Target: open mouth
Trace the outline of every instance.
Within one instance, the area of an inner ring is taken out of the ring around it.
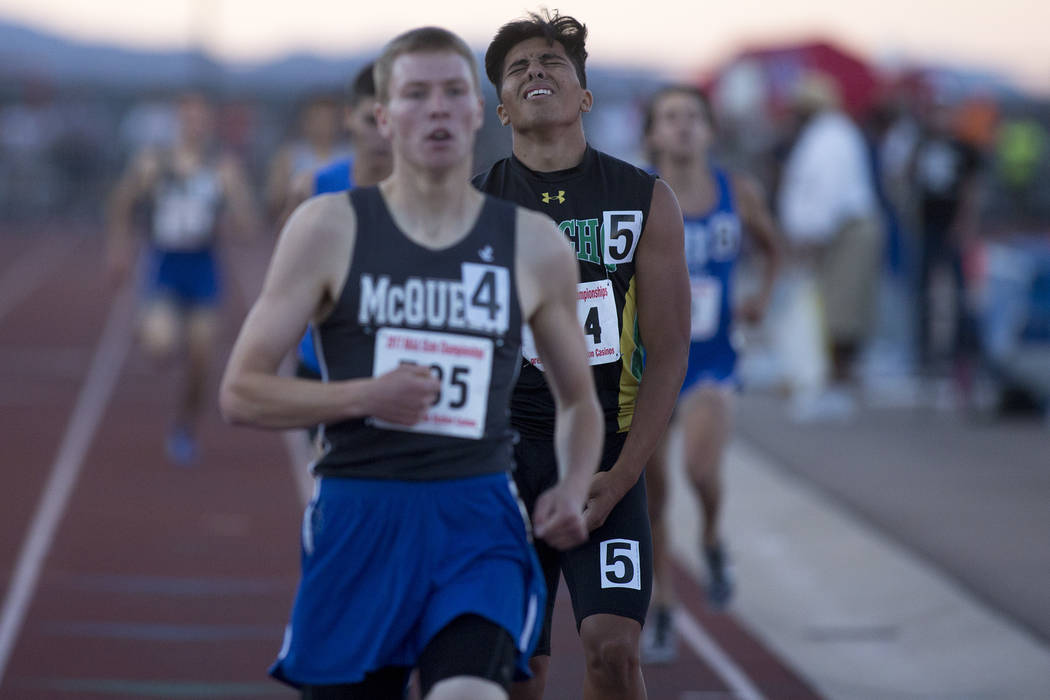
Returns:
[[[543,96],[549,96],[553,94],[551,90],[547,88],[533,88],[535,89],[528,90],[525,94],[525,99],[528,100],[536,97]]]
[[[444,129],[436,129],[427,135],[427,140],[431,141],[440,142],[451,140],[452,136],[448,130]]]

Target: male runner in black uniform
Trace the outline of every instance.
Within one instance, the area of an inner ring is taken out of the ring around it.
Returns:
[[[599,473],[593,479],[584,514],[591,535],[587,545],[562,554],[538,545],[548,584],[548,610],[544,633],[532,662],[534,679],[514,686],[512,698],[541,698],[550,654],[550,621],[559,569],[565,574],[587,660],[584,687],[585,699],[645,698],[645,689],[639,665],[639,636],[648,606],[652,576],[651,539],[641,472],[666,427],[685,374],[689,339],[690,288],[685,264],[682,215],[671,189],[644,171],[590,148],[583,133],[582,114],[590,110],[593,99],[585,84],[586,28],[571,16],[536,15],[502,26],[486,52],[486,71],[499,96],[498,117],[513,130],[513,154],[474,180],[480,189],[550,215],[575,248],[581,279],[577,295],[577,310],[605,419],[607,437]],[[522,372],[512,399],[512,422],[522,436],[515,450],[517,483],[527,506],[557,475],[552,439],[555,423],[544,358],[526,339]]]
[[[394,171],[379,186],[313,197],[297,209],[283,230],[260,297],[252,307],[231,354],[221,391],[223,413],[232,421],[276,429],[322,424],[324,453],[313,469],[320,478],[303,523],[302,577],[281,653],[271,672],[277,678],[302,687],[305,700],[399,700],[411,668],[418,667],[425,700],[502,700],[516,662],[524,673],[546,591],[510,478],[512,442],[508,404],[519,366],[521,327],[530,322],[547,360],[558,409],[557,453],[563,477],[540,497],[535,534],[561,550],[586,540],[582,505],[601,451],[592,436],[602,434],[601,416],[574,311],[575,265],[561,235],[546,217],[481,194],[470,185],[471,153],[484,114],[472,51],[457,35],[431,26],[400,35],[389,43],[376,63],[377,122],[393,147]],[[326,382],[278,375],[278,366],[311,321],[317,325]]]

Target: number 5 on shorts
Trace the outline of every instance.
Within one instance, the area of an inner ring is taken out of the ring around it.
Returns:
[[[641,590],[639,551],[639,541],[622,539],[603,540],[600,544],[600,572],[601,588],[629,588],[637,590]]]

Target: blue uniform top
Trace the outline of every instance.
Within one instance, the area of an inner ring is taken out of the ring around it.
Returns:
[[[688,370],[683,390],[702,380],[720,382],[732,380],[735,367],[736,353],[731,340],[732,312],[732,275],[741,250],[742,226],[737,211],[728,174],[721,169],[713,167],[712,174],[717,183],[718,199],[711,211],[701,216],[684,216],[685,251],[692,292],[691,317],[691,344]]]
[[[352,159],[346,158],[334,162],[327,166],[317,171],[314,181],[314,194],[338,192],[349,189],[352,185]]]
[[[314,195],[344,191],[349,189],[353,186],[352,177],[352,167],[353,163],[351,158],[345,158],[336,161],[317,171],[314,180]],[[312,324],[300,341],[297,352],[299,363],[317,375],[322,375],[320,364],[316,351],[312,335]]]

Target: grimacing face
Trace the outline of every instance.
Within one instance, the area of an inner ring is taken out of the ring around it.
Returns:
[[[593,97],[590,92],[582,87],[574,66],[559,42],[551,44],[542,36],[520,42],[508,52],[503,65],[503,83],[499,95],[501,102],[496,111],[502,123],[520,130],[549,125],[571,124],[591,108]]]
[[[444,168],[467,161],[472,157],[475,135],[483,120],[483,106],[472,67],[466,58],[453,51],[406,53],[397,57],[391,66],[388,101],[377,105],[376,113],[380,132],[392,142],[395,155],[424,168]]]

